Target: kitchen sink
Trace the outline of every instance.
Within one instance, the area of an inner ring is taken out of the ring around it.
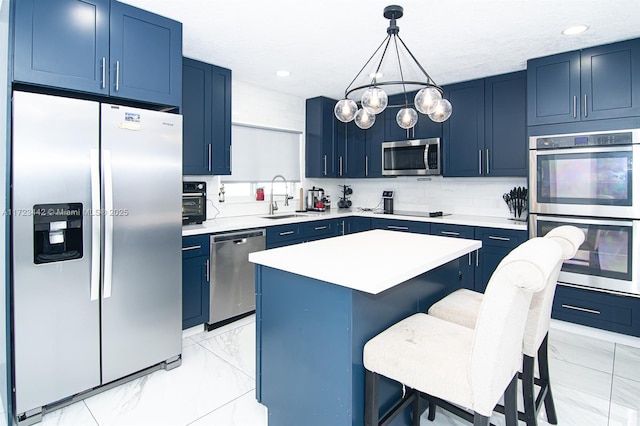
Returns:
[[[270,219],[281,219],[299,217],[309,217],[309,215],[305,214],[299,214],[295,213],[297,214],[287,214],[277,215],[263,216],[263,218]]]

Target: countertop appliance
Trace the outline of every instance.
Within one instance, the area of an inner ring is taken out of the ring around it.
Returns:
[[[571,224],[583,230],[585,234],[585,241],[574,258],[564,263],[559,279],[559,284],[608,292],[619,293],[640,297],[640,253],[634,249],[640,241],[640,171],[633,169],[633,163],[640,163],[640,129],[602,131],[529,137],[529,198],[530,202],[529,229],[530,237],[543,236],[556,225]]]
[[[248,254],[266,249],[266,229],[252,229],[243,231],[215,234],[210,237],[211,269],[210,316],[207,328],[210,330],[226,324],[255,311],[255,265],[248,261]]]
[[[207,201],[206,182],[183,182],[182,201],[182,225],[195,224],[202,224],[206,219],[206,207]]]
[[[389,214],[393,214],[394,211],[393,206],[393,198],[394,192],[390,190],[385,190],[382,195],[383,207],[383,213]]]
[[[322,188],[317,188],[314,186],[307,191],[307,203],[306,210],[311,211],[325,211],[326,209],[325,203],[326,199],[324,191]]]
[[[421,139],[401,141],[387,142],[382,142],[382,175],[389,176],[416,175],[441,175],[441,157],[440,138],[430,138],[428,139]]]
[[[181,364],[181,222],[180,218],[182,117],[178,115],[76,99],[13,91],[12,192],[12,289],[13,365],[15,389],[14,413],[21,425],[39,421],[46,406],[83,393],[127,376],[162,367],[169,369]]]

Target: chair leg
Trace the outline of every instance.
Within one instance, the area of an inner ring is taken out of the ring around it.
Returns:
[[[412,406],[413,413],[412,426],[420,426],[420,417],[422,413],[422,399],[419,392],[415,390],[414,400]]]
[[[433,421],[435,420],[437,405],[433,399],[429,399],[428,414],[428,420]]]
[[[364,413],[365,426],[378,426],[379,422],[378,411],[378,388],[379,378],[377,374],[366,369],[365,370],[365,415]]]
[[[479,414],[474,412],[473,425],[476,426],[489,426],[489,420],[490,418]]]
[[[537,409],[535,399],[536,399],[534,385],[534,365],[535,359],[527,355],[523,355],[522,378],[522,390],[524,405],[525,420],[527,426],[537,426]]]
[[[538,363],[541,382],[543,389],[546,387],[546,394],[544,400],[544,404],[548,423],[556,425],[558,422],[551,388],[549,372],[548,353],[548,332],[538,350]]]
[[[506,426],[517,426],[518,424],[517,392],[518,375],[516,373],[505,391],[504,396],[504,402],[505,418]]]

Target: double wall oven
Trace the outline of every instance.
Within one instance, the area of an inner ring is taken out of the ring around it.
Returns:
[[[640,169],[634,170],[633,163],[640,165],[640,129],[596,132],[531,137],[529,147],[530,237],[542,236],[555,226],[569,223],[585,231],[585,241],[574,258],[564,264],[559,279],[559,284],[582,287],[640,297]]]

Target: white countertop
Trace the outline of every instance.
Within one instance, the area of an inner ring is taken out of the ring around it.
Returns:
[[[301,216],[281,219],[266,219],[267,214],[247,216],[228,217],[205,221],[203,224],[182,226],[182,235],[187,236],[232,231],[243,229],[257,228],[326,219],[333,219],[342,217],[353,216],[402,220],[409,220],[421,222],[439,223],[518,230],[527,230],[527,223],[505,218],[456,214],[442,217],[422,217],[393,214],[382,214],[345,209],[333,209],[327,212],[311,212],[301,213]],[[274,216],[290,214],[295,212],[286,212]]]
[[[378,294],[407,280],[481,248],[481,242],[474,240],[380,230],[372,230],[358,233],[251,253],[248,258],[250,262],[324,281],[352,289],[373,294]]]

